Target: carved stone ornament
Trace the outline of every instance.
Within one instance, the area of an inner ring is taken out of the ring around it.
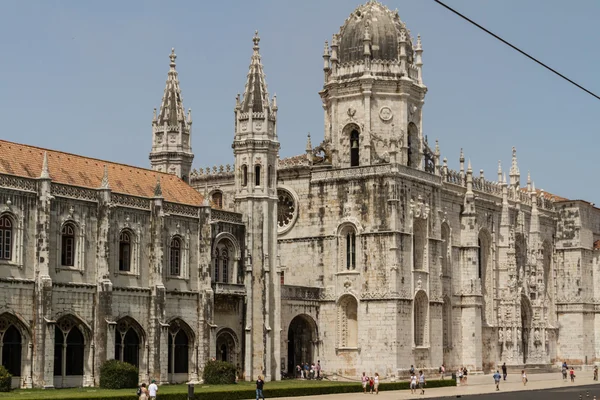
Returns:
[[[425,203],[420,194],[415,202],[412,198],[410,201],[410,211],[415,218],[427,219],[429,215],[430,209],[429,205]]]
[[[379,112],[379,117],[384,121],[388,121],[392,119],[393,117],[393,113],[390,107],[386,106],[385,106],[381,108]]]
[[[355,115],[356,113],[356,109],[352,108],[348,108],[347,112],[348,116],[352,119]]]
[[[257,131],[261,131],[262,129],[262,121],[256,121],[255,124],[255,128]]]
[[[246,122],[242,122],[240,125],[240,127],[242,131],[246,131],[248,128],[248,123]]]

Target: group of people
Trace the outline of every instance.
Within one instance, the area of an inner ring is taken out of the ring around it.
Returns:
[[[321,372],[321,365],[319,359],[315,365],[314,361],[312,364],[304,363],[300,364],[296,366],[296,378],[301,379],[322,379]]]
[[[416,394],[417,390],[417,386],[421,391],[421,395],[424,395],[425,391],[424,389],[426,382],[424,374],[422,370],[420,370],[417,377],[415,369],[412,364],[409,371],[410,373],[410,386],[411,394]],[[440,371],[443,367],[445,371],[444,365],[440,366]]]
[[[150,386],[149,384],[146,388],[146,383],[142,383],[138,389],[137,394],[139,398],[139,400],[155,400],[157,397],[158,387],[155,380],[152,380]]]
[[[368,390],[370,394],[374,394],[372,393],[378,394],[379,392],[379,374],[375,372],[375,375],[371,377],[367,376],[365,372],[363,372],[361,379],[364,394],[366,394]]]

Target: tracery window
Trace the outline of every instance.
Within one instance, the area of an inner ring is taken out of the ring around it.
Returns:
[[[427,295],[423,291],[419,291],[415,297],[414,302],[414,343],[416,347],[421,347],[428,346],[428,322],[429,317],[428,312],[428,302]]]
[[[11,260],[12,258],[13,230],[12,220],[7,216],[2,216],[0,219],[0,260]]]
[[[170,275],[175,276],[179,276],[181,273],[181,241],[179,237],[175,237],[171,239],[170,246],[170,257],[169,261],[170,269]]]
[[[7,318],[0,317],[0,347],[1,351],[0,356],[0,365],[4,366],[8,371],[8,372],[14,376],[21,376],[22,344],[22,336],[18,328]]]
[[[124,271],[128,272],[131,271],[131,260],[132,256],[131,235],[128,231],[122,231],[119,238],[119,271]]]
[[[426,234],[424,224],[420,222],[415,221],[413,227],[413,268],[416,270],[421,270],[425,269],[424,262],[424,256],[426,249]]]
[[[407,166],[414,168],[418,168],[419,164],[419,150],[420,145],[419,140],[419,135],[417,126],[411,122],[408,126],[407,145],[408,149],[407,160]]]
[[[293,196],[286,190],[278,189],[277,193],[278,195],[278,206],[277,210],[278,214],[278,227],[280,231],[288,227],[293,223],[296,216],[296,204]]]
[[[229,283],[231,282],[236,283],[236,277],[232,276],[234,273],[231,262],[232,246],[229,240],[221,240],[216,246],[214,253],[214,272],[212,277],[212,281],[218,283]]]
[[[83,333],[69,318],[65,318],[58,322],[55,328],[55,343],[54,366],[54,376],[76,376],[84,374],[84,353],[85,343]]]
[[[71,223],[66,223],[63,227],[61,233],[61,264],[64,266],[74,266],[75,260],[75,252],[76,248],[75,239],[75,226]]]
[[[351,270],[356,269],[356,235],[354,231],[347,231],[345,241],[346,239],[346,269]]]
[[[190,340],[187,333],[181,326],[180,319],[172,322],[169,328],[168,366],[168,374],[188,373],[189,369],[189,352]]]
[[[115,359],[121,361],[126,362],[139,368],[139,358],[141,341],[138,333],[127,319],[123,319],[117,323],[117,329],[115,332]]]

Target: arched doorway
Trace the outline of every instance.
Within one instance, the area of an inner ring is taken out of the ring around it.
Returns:
[[[238,357],[237,338],[234,332],[228,328],[225,328],[218,332],[216,343],[216,356],[217,360],[222,361],[228,362],[237,366],[239,362]]]
[[[69,317],[65,317],[57,322],[55,329],[54,371],[54,387],[76,387],[83,386],[85,351],[85,338],[81,330],[75,320]]]
[[[10,324],[4,333],[0,331],[0,344],[2,345],[1,364],[3,366],[15,377],[21,376],[22,337],[19,331],[15,326],[15,325]]]
[[[520,341],[517,339],[518,343],[521,347],[523,358],[523,364],[527,364],[528,355],[529,351],[529,335],[531,330],[532,316],[532,309],[531,304],[528,298],[524,294],[521,297],[521,334]]]
[[[296,372],[296,366],[305,363],[309,363],[316,362],[315,355],[315,343],[318,337],[316,323],[309,315],[297,315],[291,322],[288,329],[288,362],[287,369],[288,375],[293,376]]]

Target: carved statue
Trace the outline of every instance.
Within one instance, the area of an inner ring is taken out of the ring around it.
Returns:
[[[506,333],[506,341],[508,342],[512,342],[512,332],[511,328],[507,328]]]
[[[535,343],[539,343],[541,342],[540,333],[539,329],[536,329],[534,332],[534,339]]]
[[[500,328],[499,331],[499,341],[501,344],[504,340],[504,333],[502,328]]]
[[[517,328],[517,342],[521,342],[522,338],[521,331],[521,329]]]

